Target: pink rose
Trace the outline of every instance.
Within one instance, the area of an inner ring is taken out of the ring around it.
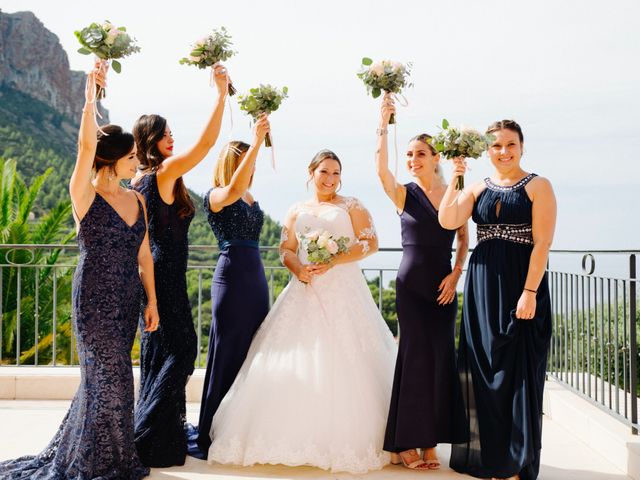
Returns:
[[[313,230],[315,231],[311,231],[304,234],[305,238],[310,241],[315,241],[317,240],[319,236],[319,232],[317,230]]]

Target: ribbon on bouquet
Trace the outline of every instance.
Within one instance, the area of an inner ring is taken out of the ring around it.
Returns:
[[[226,78],[227,101],[227,105],[229,113],[230,124],[230,128],[229,139],[230,141],[233,130],[234,123],[233,122],[232,107],[231,109],[230,95],[228,94],[231,83],[228,74]],[[213,88],[215,87],[215,67],[220,64],[218,62],[211,67],[210,78],[210,87]]]
[[[98,86],[95,79],[95,74],[92,72],[87,75],[87,81],[85,85],[85,95],[86,101],[91,107],[93,111],[93,118],[98,131],[104,135],[109,135],[105,132],[104,132],[98,122],[98,116],[101,120],[103,118],[98,109],[97,104],[98,90]],[[101,65],[100,69],[106,68],[108,66],[108,62],[104,60],[100,60]]]
[[[275,149],[273,140],[273,136],[271,132],[269,132],[269,134],[271,141],[271,147],[270,145],[271,153],[271,165],[273,170],[276,171],[275,156]]]
[[[394,175],[397,180],[398,176],[398,157],[397,134],[397,122],[393,122],[394,132],[394,156],[395,154],[394,163]],[[409,103],[404,95],[394,93],[393,97],[396,102],[403,107],[407,107]]]

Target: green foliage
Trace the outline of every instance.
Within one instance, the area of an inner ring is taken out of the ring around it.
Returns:
[[[37,343],[39,352],[39,363],[50,361],[52,355],[51,346],[53,342],[53,318],[56,317],[58,335],[62,335],[59,341],[59,347],[71,340],[70,318],[71,270],[65,267],[51,268],[60,259],[61,249],[44,250],[10,249],[0,247],[0,263],[8,266],[1,267],[2,285],[0,296],[2,311],[2,340],[0,347],[3,363],[11,362],[19,355],[21,363],[29,363],[34,359]],[[52,210],[37,218],[32,210],[42,186],[51,173],[51,169],[33,179],[29,187],[16,171],[16,160],[0,160],[0,228],[2,244],[40,244],[53,242],[65,244],[75,235],[66,224],[71,212],[70,202],[66,200],[60,201]],[[36,330],[35,319],[41,319]],[[57,351],[63,354],[64,348]]]
[[[183,58],[178,62],[181,64],[194,65],[201,69],[210,67],[220,62],[224,62],[237,53],[231,49],[232,44],[231,37],[224,26],[219,31],[214,29],[212,34],[199,40],[194,44],[191,52],[188,58]]]
[[[238,95],[238,101],[241,109],[256,119],[262,114],[269,114],[275,111],[280,107],[282,100],[288,97],[288,87],[283,87],[282,91],[270,85],[266,85],[260,84],[259,87],[250,89],[250,93],[245,95]]]
[[[400,93],[403,88],[413,86],[408,81],[411,69],[411,63],[404,64],[387,60],[374,63],[370,58],[364,57],[361,62],[361,68],[357,75],[365,84],[367,91],[374,98],[379,97],[383,91],[394,93]]]
[[[76,37],[82,46],[77,52],[86,55],[93,54],[104,60],[117,59],[125,57],[140,51],[140,47],[135,44],[135,39],[128,34],[125,27],[121,27],[117,28],[107,20],[104,24],[92,23],[89,26],[74,32]],[[120,62],[114,61],[111,65],[116,73],[120,73],[121,67]]]

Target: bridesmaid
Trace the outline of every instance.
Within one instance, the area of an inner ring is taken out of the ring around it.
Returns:
[[[142,465],[134,447],[133,409],[134,397],[131,351],[136,333],[141,279],[149,301],[144,313],[145,330],[149,332],[156,330],[159,321],[154,284],[153,263],[149,246],[143,200],[139,194],[120,186],[121,181],[132,178],[138,164],[133,136],[115,125],[105,125],[99,135],[93,116],[93,100],[86,98],[80,127],[77,159],[69,187],[76,224],[80,256],[73,280],[72,300],[74,333],[76,337],[81,376],[80,386],[58,431],[46,449],[41,454],[0,463],[0,478],[23,478],[84,480],[89,479],[141,479],[149,474],[149,469]],[[104,88],[106,68],[99,61],[88,77],[88,91],[93,91],[94,81]]]
[[[395,112],[392,96],[385,94],[382,103],[376,155],[377,172],[385,192],[391,200],[400,216],[402,235],[403,254],[396,281],[396,303],[400,332],[399,349],[396,364],[392,395],[385,436],[384,449],[393,453],[392,461],[413,469],[436,469],[441,466],[436,453],[437,444],[465,441],[466,436],[459,420],[464,414],[457,373],[455,351],[455,323],[458,310],[456,288],[468,250],[468,238],[466,221],[452,229],[444,229],[438,224],[438,207],[447,188],[439,166],[440,157],[428,142],[431,137],[426,134],[418,135],[410,141],[407,152],[407,167],[415,182],[400,185],[388,167],[387,130],[390,116]],[[454,236],[457,237],[455,265],[451,269],[451,253]],[[424,450],[421,458],[417,451],[417,446]]]
[[[263,212],[248,190],[252,182],[259,148],[270,128],[267,116],[262,116],[255,125],[253,145],[233,140],[223,149],[214,170],[213,188],[206,193],[204,203],[210,225],[217,239],[220,252],[211,287],[212,309],[212,321],[209,339],[209,347],[197,437],[192,433],[190,438],[196,438],[196,445],[190,445],[190,454],[199,458],[206,458],[211,444],[210,431],[213,417],[221,401],[231,386],[245,358],[254,334],[269,311],[268,286],[258,247],[259,238],[264,218]]]
[[[135,441],[139,456],[145,465],[153,467],[167,467],[184,464],[187,451],[187,441],[184,434],[186,412],[185,405],[185,387],[193,370],[198,348],[187,290],[186,273],[188,250],[188,229],[196,211],[181,177],[204,159],[217,140],[223,115],[228,79],[225,68],[220,65],[214,68],[214,76],[218,94],[212,113],[198,141],[185,152],[174,154],[172,133],[165,119],[158,115],[143,115],[137,121],[133,129],[140,166],[138,175],[132,180],[133,188],[143,194],[148,206],[150,244],[155,266],[155,276],[159,302],[158,309],[164,321],[158,331],[151,333],[142,332],[141,351],[141,377],[140,394],[135,413]]]
[[[555,227],[556,203],[550,181],[522,169],[523,135],[520,126],[510,119],[492,123],[487,132],[496,136],[487,153],[494,167],[493,175],[459,193],[455,190],[456,178],[466,173],[465,159],[455,159],[455,171],[442,203],[438,218],[445,228],[456,228],[472,216],[477,225],[478,244],[470,259],[466,281],[459,349],[459,364],[470,432],[469,442],[453,446],[450,466],[457,471],[481,478],[536,479],[539,473],[542,421],[542,406],[547,354],[551,333],[551,303],[545,268]]]

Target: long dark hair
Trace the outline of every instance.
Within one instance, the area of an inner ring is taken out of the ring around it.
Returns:
[[[134,138],[132,134],[124,131],[121,126],[110,124],[102,127],[97,136],[97,140],[96,151],[93,164],[94,170],[97,172],[104,168],[108,168],[111,172],[115,174],[115,166],[118,160],[131,152],[134,146]]]
[[[158,149],[157,144],[164,136],[167,124],[167,120],[159,115],[153,114],[151,115],[142,115],[136,122],[133,128],[133,134],[137,148],[137,156],[140,162],[140,169],[147,174],[156,170],[162,163],[165,159]],[[195,213],[195,208],[182,178],[180,176],[176,181],[174,187],[174,195],[176,204],[178,207],[178,215],[183,218],[187,217]]]

